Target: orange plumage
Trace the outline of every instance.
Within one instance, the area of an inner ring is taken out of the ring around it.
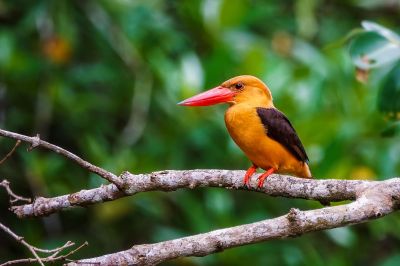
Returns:
[[[180,105],[191,106],[202,106],[211,105],[219,103],[229,103],[230,105],[225,114],[225,123],[230,135],[235,142],[252,162],[253,166],[248,169],[244,179],[244,183],[248,184],[250,177],[256,170],[259,167],[267,171],[260,176],[258,186],[262,186],[266,177],[272,173],[281,173],[290,174],[304,178],[312,178],[308,163],[308,158],[303,146],[294,129],[285,115],[274,107],[270,90],[262,81],[255,77],[247,75],[235,77],[226,81],[219,86],[215,88],[190,98],[180,103]]]

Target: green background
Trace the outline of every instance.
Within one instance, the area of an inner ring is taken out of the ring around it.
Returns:
[[[310,0],[287,1],[235,0],[171,1],[152,0],[142,1],[115,0],[87,1],[0,1],[0,127],[27,135],[40,134],[41,138],[67,149],[97,165],[118,174],[125,170],[140,173],[169,169],[246,169],[251,164],[229,137],[223,122],[224,106],[196,108],[179,107],[175,103],[240,74],[252,74],[265,81],[273,93],[275,105],[287,115],[296,129],[310,157],[310,166],[315,178],[382,179],[398,176],[400,169],[400,143],[398,137],[383,137],[382,132],[387,124],[387,117],[378,111],[377,97],[385,71],[373,71],[365,84],[357,82],[347,44],[333,45],[364,20],[372,20],[399,32],[399,1],[375,1],[360,0],[346,1]],[[319,202],[270,197],[250,192],[206,188],[193,190],[184,189],[169,193],[157,192],[144,193],[104,204],[60,212],[50,217],[18,220],[8,209],[8,199],[4,191],[0,190],[0,221],[31,243],[44,248],[54,247],[70,240],[81,243],[87,240],[90,246],[79,251],[73,258],[93,257],[126,249],[135,244],[157,242],[283,215],[292,207],[303,209],[320,208]],[[366,224],[309,234],[288,240],[277,240],[236,248],[201,258],[184,258],[168,262],[163,265],[266,265],[400,265],[400,216],[395,214]],[[26,151],[26,145],[21,145],[13,156],[0,166],[0,179],[8,178],[17,193],[27,196],[56,196],[99,186],[104,180],[55,154],[44,150]],[[0,231],[0,261],[30,256],[26,249],[4,233]],[[16,143],[10,139],[0,138],[0,157],[4,156]]]

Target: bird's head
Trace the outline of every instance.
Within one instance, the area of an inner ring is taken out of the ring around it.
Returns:
[[[257,106],[267,106],[271,107],[273,106],[271,93],[268,87],[259,79],[253,76],[247,75],[242,75],[230,79],[224,82],[220,85],[216,87],[194,96],[183,101],[177,104],[185,106],[206,106],[221,103],[227,103],[231,105],[243,103],[253,104]]]

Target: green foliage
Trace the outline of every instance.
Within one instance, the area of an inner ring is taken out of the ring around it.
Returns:
[[[391,30],[373,22],[365,21],[362,24],[364,30],[358,31],[352,40],[349,47],[349,51],[353,61],[361,73],[361,79],[368,80],[368,72],[370,69],[381,68],[379,79],[382,79],[378,96],[378,107],[380,111],[384,113],[392,120],[400,120],[400,36]],[[382,136],[393,136],[399,133],[398,121],[390,124],[382,132]]]
[[[350,47],[350,53],[355,65],[359,68],[368,70],[367,69],[375,68],[398,61],[400,58],[400,36],[388,29],[375,23],[365,21],[361,24],[365,30],[359,33],[352,41]]]
[[[388,113],[390,117],[395,119],[400,120],[400,63],[398,63],[387,75],[381,89],[378,100],[378,106],[381,111]]]
[[[398,18],[393,1],[320,1],[304,0],[293,3],[285,1],[228,0],[164,1],[159,0],[117,1],[104,0],[98,1],[15,1],[0,1],[0,127],[31,135],[38,133],[45,139],[69,150],[98,165],[118,174],[125,170],[138,173],[167,169],[216,168],[245,169],[250,165],[242,153],[229,138],[223,122],[224,107],[185,108],[175,105],[181,100],[239,74],[253,74],[264,80],[273,92],[275,105],[287,114],[302,139],[310,158],[313,175],[319,178],[357,178],[380,179],[396,176],[400,173],[400,144],[397,137],[383,138],[380,133],[389,125],[378,111],[398,113],[399,85],[398,50],[388,45],[397,43]],[[321,207],[318,203],[292,199],[270,198],[253,193],[215,189],[178,190],[172,193],[146,193],[96,206],[64,212],[42,219],[18,220],[7,211],[8,201],[4,193],[0,192],[1,220],[33,243],[45,247],[70,239],[78,242],[88,240],[90,245],[78,253],[77,257],[95,256],[128,248],[134,244],[160,241],[282,215],[292,207],[305,209]],[[393,215],[375,222],[328,232],[314,233],[297,239],[279,240],[234,249],[202,258],[184,258],[165,265],[247,265],[250,260],[256,265],[379,265],[395,265],[399,259],[400,231],[400,217]],[[39,196],[55,196],[101,185],[104,181],[55,154],[37,150],[28,153],[21,146],[15,155],[0,167],[0,177],[9,179],[18,193]],[[0,261],[26,255],[24,249],[2,234],[0,240]],[[364,23],[364,30],[352,31],[350,47],[332,45],[360,24],[361,19],[373,20],[394,30],[390,31],[376,24]],[[365,84],[356,81],[353,61],[367,69],[374,68]],[[15,143],[2,137],[0,141],[0,154],[6,154]],[[366,63],[361,59],[365,56],[371,58]],[[399,131],[395,125],[387,130]]]

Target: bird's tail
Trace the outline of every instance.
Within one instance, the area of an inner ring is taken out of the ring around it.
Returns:
[[[302,167],[298,170],[300,170],[300,172],[298,176],[304,178],[313,179],[313,177],[311,173],[310,169],[307,163],[303,162],[305,163],[302,163]]]

